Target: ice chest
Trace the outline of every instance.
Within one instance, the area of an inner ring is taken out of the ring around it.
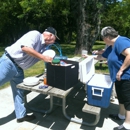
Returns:
[[[78,74],[79,66],[78,62],[74,61],[66,60],[62,60],[64,61],[68,64],[71,64],[67,66],[60,66],[52,65],[51,63],[47,63],[47,84],[51,86],[65,90],[66,90],[72,87],[76,84],[78,83]]]
[[[90,80],[87,84],[87,96],[88,104],[101,107],[106,108],[108,107],[110,103],[110,99],[112,90],[113,84],[111,80],[109,75],[101,74],[94,74]]]

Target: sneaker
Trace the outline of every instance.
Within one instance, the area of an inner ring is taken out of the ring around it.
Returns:
[[[35,115],[31,114],[33,115],[26,115],[25,117],[18,119],[17,118],[17,123],[19,123],[25,121],[30,121],[36,119]]]
[[[123,120],[125,119],[120,119],[118,115],[119,114],[109,114],[109,116],[111,119],[118,120]]]
[[[130,130],[130,129],[126,129],[123,125],[118,126],[120,127],[116,127],[112,130]]]

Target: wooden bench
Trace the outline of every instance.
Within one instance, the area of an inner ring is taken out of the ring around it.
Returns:
[[[102,108],[94,106],[88,105],[86,102],[84,106],[82,109],[83,112],[95,115],[96,117],[95,121],[92,123],[91,124],[89,123],[90,126],[94,126],[95,125],[99,122],[101,109]]]

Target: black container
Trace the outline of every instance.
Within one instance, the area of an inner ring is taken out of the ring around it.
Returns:
[[[65,90],[66,90],[72,87],[78,83],[78,78],[79,64],[78,62],[66,60],[61,60],[67,63],[68,64],[72,64],[68,66],[66,66],[52,65],[51,63],[47,63],[47,84],[51,86]]]

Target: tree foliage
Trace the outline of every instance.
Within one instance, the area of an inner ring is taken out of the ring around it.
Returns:
[[[76,41],[75,54],[80,54],[82,49],[87,49],[90,53],[93,45],[97,39],[100,33],[101,28],[105,26],[112,26],[119,31],[119,33],[126,36],[130,36],[129,28],[130,26],[130,17],[129,13],[130,7],[130,0],[123,0],[121,3],[117,0],[1,0],[0,3],[0,40],[0,45],[6,46],[11,44],[28,31],[33,30],[37,30],[42,33],[46,27],[51,26],[55,27],[57,31],[60,38],[60,43],[65,43],[63,42],[69,43],[72,41]]]
[[[123,0],[122,2],[116,1],[114,3],[110,3],[107,7],[103,16],[104,16],[102,20],[102,24],[103,22],[102,26],[108,26],[108,25],[112,26],[122,35],[124,35],[130,37],[130,16],[129,12],[130,8],[130,1],[128,0]]]
[[[57,0],[9,0],[7,1],[1,1],[0,4],[1,5],[0,9],[1,15],[0,20],[3,21],[0,25],[0,36],[1,38],[0,43],[6,43],[11,44],[22,35],[28,31],[31,30],[35,29],[41,31],[39,32],[43,32],[46,27],[51,26],[55,27],[57,29],[58,33],[58,35],[62,41],[68,40],[70,42],[72,37],[71,36],[72,31],[68,31],[69,26],[73,23],[73,27],[75,23],[71,21],[73,21],[73,20],[69,10],[70,10],[69,1],[67,0],[65,1],[61,0],[55,1]],[[11,32],[9,33],[7,35],[7,32]],[[3,36],[5,40],[2,39]],[[5,38],[6,36],[6,40]]]

